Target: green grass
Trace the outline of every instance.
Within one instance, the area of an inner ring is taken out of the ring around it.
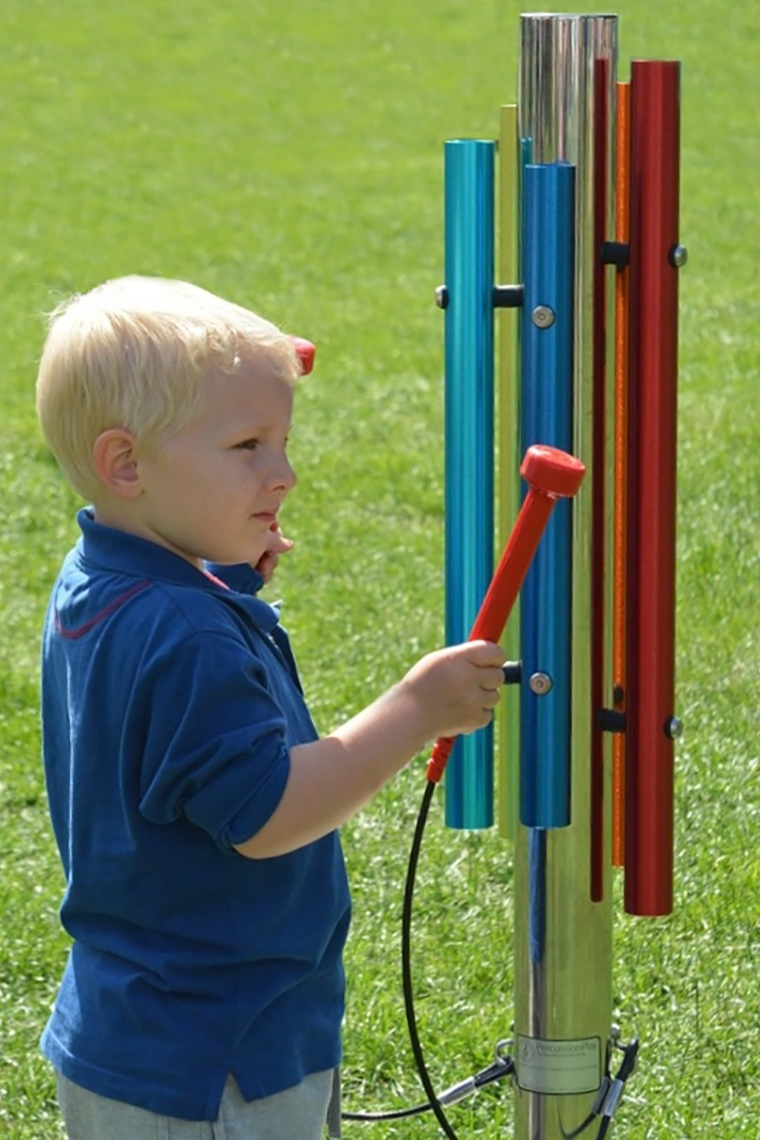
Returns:
[[[74,530],[76,504],[40,443],[33,415],[33,384],[43,333],[41,315],[63,294],[128,271],[185,277],[254,307],[319,344],[318,371],[299,390],[293,455],[301,476],[285,520],[298,545],[277,577],[311,703],[323,730],[360,706],[442,638],[442,325],[432,295],[442,276],[442,143],[447,137],[494,135],[499,104],[514,99],[519,6],[496,0],[289,1],[96,4],[89,0],[6,0],[0,11],[0,252],[0,474],[3,508],[0,550],[0,1136],[9,1140],[47,1140],[58,1135],[51,1077],[36,1048],[67,950],[55,918],[62,881],[46,817],[37,720],[37,639],[49,587]],[[704,0],[661,5],[621,0],[621,78],[631,57],[678,57],[684,60],[682,236],[692,255],[682,276],[679,500],[678,703],[688,731],[678,747],[676,910],[665,921],[616,920],[615,994],[624,1029],[639,1032],[645,1048],[615,1131],[631,1140],[755,1140],[759,1131],[760,901],[759,650],[760,407],[757,344],[760,144],[756,121],[760,10],[749,0],[720,9]],[[423,1029],[436,1081],[441,1088],[481,1066],[511,1023],[510,849],[497,835],[445,833],[438,808],[431,819],[420,874],[416,948]],[[423,781],[419,764],[390,787],[345,832],[357,916],[348,952],[347,1100],[352,1108],[394,1105],[420,1097],[405,1036],[397,961],[402,878]],[[509,1136],[512,1098],[505,1088],[455,1112],[462,1137]],[[434,1136],[432,1123],[346,1128],[346,1136]]]

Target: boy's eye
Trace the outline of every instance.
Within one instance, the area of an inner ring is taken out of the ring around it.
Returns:
[[[251,438],[242,441],[235,445],[235,449],[254,450],[259,446],[259,439]]]

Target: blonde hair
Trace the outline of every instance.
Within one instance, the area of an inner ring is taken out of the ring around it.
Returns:
[[[65,300],[52,312],[37,379],[37,411],[44,438],[74,488],[87,499],[95,498],[100,487],[91,458],[95,439],[106,429],[119,427],[131,431],[148,451],[156,451],[162,440],[184,427],[203,407],[209,396],[208,376],[212,370],[234,375],[243,362],[264,362],[288,383],[294,383],[302,368],[290,337],[259,315],[193,285],[179,281],[131,276],[109,281],[87,293]]]

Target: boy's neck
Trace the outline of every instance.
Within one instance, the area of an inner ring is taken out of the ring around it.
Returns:
[[[160,536],[143,524],[138,512],[124,509],[124,505],[120,500],[115,503],[107,501],[93,502],[93,515],[96,522],[109,528],[133,535],[162,547],[181,557],[202,572],[204,568],[202,559],[193,557],[175,548]]]

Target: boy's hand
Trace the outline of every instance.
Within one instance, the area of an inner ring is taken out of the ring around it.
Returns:
[[[267,536],[267,544],[264,552],[254,567],[266,584],[270,581],[278,564],[280,554],[286,553],[293,548],[294,543],[283,535],[277,523],[273,523]]]
[[[453,737],[487,725],[497,704],[500,687],[505,682],[502,667],[506,657],[498,645],[484,641],[474,641],[432,653],[420,660],[397,685],[330,735],[290,749],[290,773],[282,799],[267,823],[255,835],[235,847],[244,856],[255,859],[270,858],[297,849],[339,827],[366,803],[388,779],[420,751],[439,737]]]
[[[491,722],[493,710],[498,704],[500,687],[504,684],[503,664],[507,658],[499,645],[485,641],[473,641],[434,652],[424,657],[410,670],[401,683],[416,700],[427,740],[470,733]]]

